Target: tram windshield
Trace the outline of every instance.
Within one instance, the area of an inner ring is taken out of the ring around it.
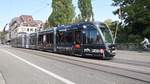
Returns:
[[[100,27],[101,30],[106,42],[109,43],[113,43],[113,39],[112,38],[111,33],[107,27]]]
[[[83,43],[86,44],[102,44],[102,40],[100,35],[98,31],[98,30],[95,29],[93,25],[90,25],[86,26],[86,27],[83,33],[85,33],[83,37]]]

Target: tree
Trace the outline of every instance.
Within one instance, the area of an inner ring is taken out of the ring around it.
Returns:
[[[133,40],[141,41],[136,39],[142,39],[144,37],[150,37],[150,0],[113,0],[113,4],[111,5],[118,7],[119,5],[119,7],[115,12],[114,10],[114,14],[120,15],[119,16],[121,20],[122,18],[122,20],[124,23],[124,25],[127,31],[128,38],[128,42],[135,41]]]
[[[72,23],[73,18],[75,14],[74,9],[72,2],[72,0],[52,0],[52,6],[53,10],[51,14],[48,19],[48,21],[51,27],[52,26],[57,26],[63,24],[67,24]]]
[[[112,32],[114,39],[115,37],[115,33],[117,33],[116,38],[117,36],[116,41],[118,43],[120,43],[125,42],[125,41],[127,37],[126,38],[127,34],[126,36],[126,31],[122,28],[121,24],[118,24],[118,21],[113,21],[112,19],[108,19],[103,22],[109,27]],[[118,28],[116,32],[116,30],[117,26]]]
[[[81,13],[82,19],[85,21],[91,21],[91,17],[93,21],[94,19],[94,15],[92,9],[92,7],[91,0],[78,0],[78,6]]]
[[[0,42],[3,43],[4,43],[5,37],[6,32],[1,32],[0,30]]]
[[[79,15],[75,17],[73,21],[73,23],[78,23],[82,21],[82,18],[80,14],[77,14]]]
[[[106,19],[104,22],[110,29],[112,31],[113,35],[113,37],[116,31],[114,30],[116,30],[117,22],[116,22],[111,19]]]

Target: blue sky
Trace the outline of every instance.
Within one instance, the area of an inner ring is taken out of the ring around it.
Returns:
[[[5,25],[5,24],[9,23],[12,18],[22,15],[32,15],[34,19],[40,20],[44,21],[47,20],[47,19],[50,14],[52,10],[51,7],[51,2],[53,1],[49,0],[2,0],[0,3],[0,11],[1,9],[0,18],[0,31]],[[117,8],[111,6],[112,0],[92,0],[93,9],[94,13],[94,17],[96,21],[103,21],[107,19],[117,20],[118,19],[117,16],[116,16],[111,13]],[[77,7],[77,0],[73,0],[73,3],[76,8],[76,13],[77,15],[79,11]]]

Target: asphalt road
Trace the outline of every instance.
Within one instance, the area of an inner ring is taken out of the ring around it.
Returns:
[[[122,52],[124,51],[118,51],[119,54],[112,60],[103,60],[84,58],[76,57],[61,55],[59,55],[51,53],[32,50],[22,49],[16,48],[12,48],[8,46],[0,46],[0,70],[2,73],[5,80],[6,84],[149,84],[150,82],[150,65],[149,67],[150,60],[148,60],[150,57],[149,53],[141,53],[137,54],[137,52],[131,52],[129,53],[128,51]],[[63,57],[65,57],[63,58],[51,58],[57,56],[55,55]],[[66,59],[68,60],[64,59],[65,58],[68,58]],[[75,61],[78,60],[80,61]],[[121,60],[123,61],[118,61]],[[83,63],[81,62],[84,61]]]

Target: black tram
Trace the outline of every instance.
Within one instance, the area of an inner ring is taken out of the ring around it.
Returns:
[[[25,48],[29,48],[29,42],[30,44],[29,39],[29,34],[28,34],[24,32],[20,32],[17,37],[13,38],[11,41],[11,45],[12,47]]]
[[[29,34],[29,38],[28,36],[29,42],[29,48],[33,49],[37,49],[38,36],[38,33],[33,33]]]
[[[55,50],[54,43],[55,45],[56,46],[55,42],[56,43],[57,42],[53,40],[56,39],[56,35],[55,34],[54,36],[55,32],[54,30],[57,28],[50,28],[50,29],[39,32],[38,32],[37,36],[38,34],[37,41],[37,49],[40,50],[44,50],[54,52],[55,52],[54,48]]]
[[[102,58],[103,59],[111,59],[115,54],[115,45],[113,44],[113,40],[111,32],[106,26],[106,25],[102,23],[98,23],[84,22],[82,23],[73,25],[65,26],[61,26],[56,29],[56,51],[58,52],[70,54],[85,56],[97,56]]]
[[[113,58],[114,55],[115,57],[115,45],[113,44],[113,40],[111,31],[109,29],[105,24],[98,22],[81,22],[81,23],[69,25],[61,26],[42,31],[35,33],[31,33],[29,36],[30,40],[29,44],[29,48],[34,49],[50,51],[59,53],[75,55],[84,56],[94,56],[99,57],[103,59],[109,59]]]

